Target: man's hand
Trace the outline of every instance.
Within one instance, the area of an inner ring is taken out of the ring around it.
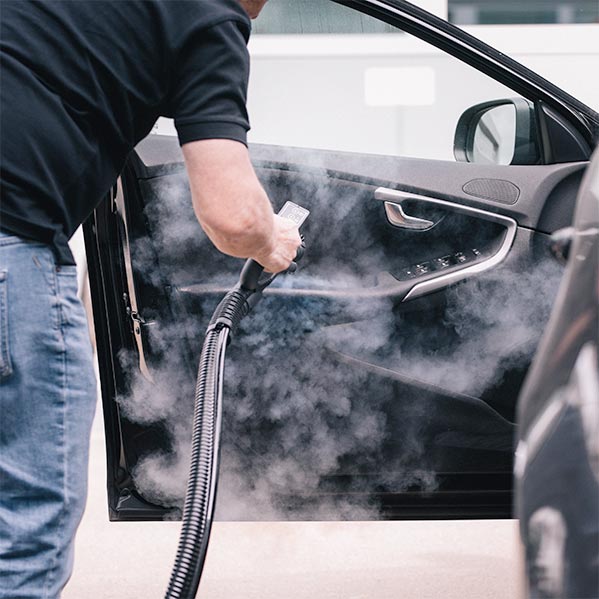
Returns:
[[[286,218],[274,214],[273,231],[273,242],[271,248],[267,249],[263,254],[252,257],[263,266],[267,272],[276,273],[286,270],[295,258],[301,241],[297,225],[292,221]]]

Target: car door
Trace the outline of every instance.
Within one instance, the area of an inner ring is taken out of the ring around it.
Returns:
[[[262,141],[249,146],[256,171],[277,210],[289,199],[311,210],[303,230],[308,248],[297,273],[280,277],[265,293],[265,300],[244,321],[228,353],[217,517],[236,520],[329,519],[495,518],[511,516],[516,400],[557,291],[562,269],[546,252],[551,234],[571,223],[576,193],[596,139],[598,114],[502,54],[406,1],[361,1],[323,2],[335,28],[345,23],[377,36],[368,40],[307,38],[304,58],[296,52],[262,61],[266,46],[256,46],[249,109],[271,124]],[[180,148],[174,136],[151,135],[133,152],[116,186],[85,224],[85,230],[107,440],[109,514],[112,520],[171,519],[180,515],[186,480],[195,371],[205,327],[218,300],[236,281],[242,262],[216,251],[195,220]],[[466,105],[455,94],[457,80],[470,88],[472,102]],[[417,46],[420,58],[398,59],[398,47]],[[444,85],[448,89],[441,112],[435,98]]]

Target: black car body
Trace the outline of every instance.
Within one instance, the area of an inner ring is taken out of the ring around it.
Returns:
[[[514,95],[473,106],[456,125],[456,162],[259,145],[250,148],[256,171],[271,199],[294,200],[312,211],[305,228],[308,249],[300,271],[267,291],[265,301],[247,318],[230,350],[225,395],[223,463],[217,512],[224,519],[385,519],[508,518],[512,515],[517,400],[562,278],[563,268],[549,253],[552,234],[572,224],[576,198],[599,131],[599,115],[544,79],[464,32],[404,1],[357,0],[337,2],[417,36],[513,89]],[[217,253],[194,219],[179,145],[172,137],[149,136],[131,156],[115,188],[85,224],[85,231],[107,436],[109,514],[112,521],[178,518],[184,484],[195,372],[204,329],[219,298],[235,281],[242,262]],[[562,291],[561,304],[568,313],[558,328],[571,326],[571,314],[595,310],[561,365],[538,358],[519,411],[522,439],[555,388],[562,388],[585,343],[594,343],[594,362],[597,366],[597,236],[582,231],[574,242],[573,256],[583,243],[588,260],[575,264],[585,271],[585,286]],[[514,153],[508,165],[478,160],[482,146],[494,143],[489,131],[481,147],[480,128],[488,112],[508,105],[515,115]],[[533,510],[526,502],[536,485],[526,464],[519,485],[522,514]],[[583,231],[598,225],[594,215],[580,221]],[[596,493],[596,479],[583,489],[591,503]],[[587,179],[596,199],[597,174]],[[565,294],[572,293],[582,304],[575,308]]]
[[[598,350],[599,328],[599,154],[596,153],[581,187],[573,227],[568,233],[568,264],[553,313],[518,405],[518,445],[516,466],[517,494],[517,512],[526,549],[531,596],[594,597],[599,591],[599,428],[599,373]]]

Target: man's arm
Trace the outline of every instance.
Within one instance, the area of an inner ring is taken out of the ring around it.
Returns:
[[[241,142],[225,139],[211,139],[190,142],[183,145],[183,152],[190,182],[194,210],[202,227],[216,247],[224,253],[237,257],[255,259],[270,272],[278,272],[286,269],[294,258],[300,243],[298,228],[290,221],[274,214],[269,200],[252,167],[247,149]]]

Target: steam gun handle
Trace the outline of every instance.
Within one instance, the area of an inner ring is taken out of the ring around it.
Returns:
[[[240,274],[239,285],[245,289],[253,292],[257,290],[259,281],[264,269],[258,262],[252,259],[247,259]]]
[[[251,292],[261,291],[272,282],[277,275],[282,273],[276,273],[261,282],[260,278],[263,272],[263,267],[258,263],[252,259],[248,259],[245,264],[242,270],[239,281],[239,286],[244,289]],[[308,210],[288,200],[279,212],[279,216],[290,219],[297,224],[299,229],[310,213]],[[296,257],[285,273],[293,273],[297,268],[296,262],[300,260],[304,254],[305,248],[304,237],[301,235],[301,244],[297,251]]]
[[[255,292],[261,285],[260,279],[264,269],[259,263],[252,259],[247,259],[240,273],[239,286],[249,291]],[[302,258],[305,252],[305,246],[303,234],[301,237],[302,241],[297,251],[296,257],[287,270],[277,274],[293,273],[297,268],[296,262]],[[273,275],[270,279],[274,279]]]
[[[297,269],[297,263],[303,256],[305,252],[305,243],[304,236],[300,235],[301,239],[301,243],[297,250],[296,256],[288,268],[283,274],[290,274],[294,273]]]

